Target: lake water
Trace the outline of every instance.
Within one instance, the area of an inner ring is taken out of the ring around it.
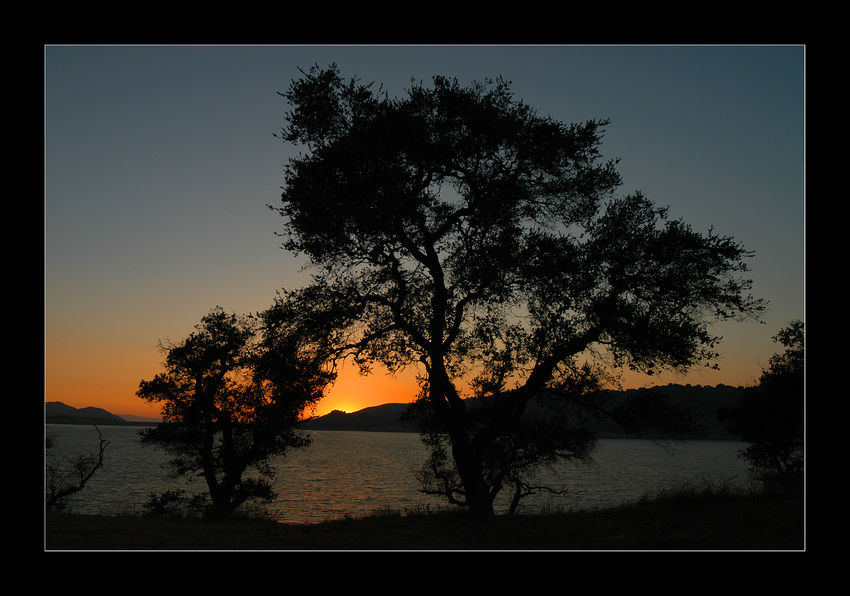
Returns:
[[[421,494],[412,471],[426,459],[426,450],[416,433],[338,431],[310,431],[314,442],[307,448],[293,451],[275,461],[277,501],[261,507],[279,521],[287,523],[311,523],[347,516],[360,516],[388,509],[401,511],[422,507],[437,509],[445,506],[445,500]],[[545,493],[523,499],[522,512],[531,512],[551,506],[579,509],[621,504],[681,482],[708,478],[743,486],[747,477],[747,463],[736,455],[745,444],[737,441],[706,440],[660,446],[646,439],[600,439],[591,466],[560,465],[556,471],[556,479],[572,491],[569,496],[555,496]],[[102,437],[110,442],[105,452],[105,466],[69,503],[74,513],[114,515],[141,512],[151,493],[177,489],[201,492],[207,490],[203,479],[192,481],[168,478],[167,457],[161,449],[141,445],[138,440],[139,427],[101,426]],[[99,435],[93,426],[46,425],[47,432],[55,435],[55,445],[50,456],[96,453]],[[497,503],[498,511],[503,513],[508,503],[508,490]]]

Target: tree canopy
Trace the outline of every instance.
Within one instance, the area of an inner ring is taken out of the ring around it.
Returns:
[[[309,444],[309,437],[300,434],[296,427],[304,412],[316,404],[335,375],[326,367],[327,353],[293,333],[284,320],[266,313],[256,317],[239,317],[217,308],[206,315],[187,338],[166,348],[165,371],[149,381],[141,381],[137,395],[148,402],[161,404],[163,423],[140,432],[142,443],[162,447],[173,456],[171,463],[175,476],[196,474],[205,478],[210,493],[197,500],[206,514],[228,515],[249,499],[269,500],[275,496],[268,481],[275,474],[270,462],[271,457]],[[242,476],[250,466],[257,470],[256,478]]]
[[[445,429],[467,504],[476,513],[488,514],[499,487],[485,481],[482,464],[497,439],[515,430],[530,400],[547,391],[566,391],[587,362],[595,369],[629,367],[651,373],[663,369],[682,370],[715,363],[717,339],[708,328],[717,319],[757,317],[765,305],[747,294],[751,283],[742,277],[750,253],[728,236],[697,232],[682,221],[671,219],[640,192],[616,197],[621,181],[614,160],[602,160],[600,145],[608,120],[568,124],[538,114],[514,95],[504,79],[460,86],[456,80],[437,76],[430,87],[413,82],[403,98],[394,98],[355,79],[345,82],[334,65],[327,69],[314,67],[282,94],[291,106],[280,138],[308,149],[288,162],[279,213],[285,218],[284,247],[307,256],[314,268],[312,284],[280,301],[304,313],[302,321],[318,337],[328,338],[340,354],[353,356],[365,369],[380,363],[393,372],[412,365],[422,366],[423,399]],[[473,424],[468,399],[504,395],[486,425]]]

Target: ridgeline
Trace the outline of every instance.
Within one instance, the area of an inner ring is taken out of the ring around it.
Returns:
[[[714,439],[735,439],[732,435],[716,421],[715,414],[718,408],[737,402],[744,388],[722,385],[712,386],[668,384],[670,385],[644,389],[633,389],[614,392],[613,400],[623,399],[637,392],[655,390],[664,393],[675,403],[695,408],[708,432],[703,438]],[[349,413],[336,410],[325,415],[308,420],[302,425],[305,430],[334,430],[380,432],[417,432],[414,427],[402,424],[400,417],[409,404],[389,403]],[[90,407],[77,409],[60,402],[45,402],[45,423],[52,424],[100,425],[145,425],[156,424],[155,420],[128,420],[100,408]],[[614,422],[602,421],[596,424],[597,436],[610,438],[626,436]]]
[[[136,426],[156,424],[156,420],[139,419],[131,420],[118,416],[100,408],[94,407],[88,407],[79,409],[67,405],[62,402],[45,402],[45,424],[95,425],[102,426]]]
[[[670,385],[644,389],[633,389],[615,392],[612,401],[617,401],[644,391],[656,390],[667,395],[672,402],[694,408],[708,432],[700,438],[711,439],[735,439],[730,433],[717,422],[715,414],[719,407],[729,405],[737,401],[743,392],[743,387],[734,387],[721,384],[715,387],[708,386],[668,384]],[[367,408],[350,413],[335,410],[326,415],[314,418],[303,424],[306,430],[338,430],[384,432],[417,432],[414,427],[401,424],[399,419],[408,404],[391,403]],[[627,436],[613,421],[600,421],[595,426],[598,436],[611,438]]]

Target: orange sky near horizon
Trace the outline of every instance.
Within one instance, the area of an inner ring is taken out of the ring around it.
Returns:
[[[128,350],[125,358],[114,358],[110,355],[77,350],[52,357],[46,353],[45,380],[45,401],[60,401],[75,408],[98,407],[120,416],[159,417],[159,406],[146,403],[134,394],[141,380],[149,380],[162,371],[160,354],[155,349],[131,358]],[[322,416],[333,410],[351,412],[387,403],[409,403],[418,393],[415,369],[407,369],[394,378],[380,369],[363,377],[352,363],[347,363],[325,398],[316,407],[315,415]],[[666,373],[652,377],[629,372],[623,373],[622,384],[625,389],[673,383],[700,385],[750,385],[756,382],[761,372],[760,366],[766,363],[768,356],[760,363],[754,359],[737,361],[736,366],[724,361],[721,370],[700,370],[684,376]]]

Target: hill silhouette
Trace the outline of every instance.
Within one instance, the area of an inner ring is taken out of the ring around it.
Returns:
[[[632,396],[636,392],[655,390],[666,394],[672,402],[689,406],[695,409],[708,433],[702,438],[717,439],[731,439],[735,438],[715,420],[715,413],[719,407],[729,405],[737,401],[743,391],[743,387],[735,387],[721,384],[715,387],[710,386],[671,384],[647,389],[633,389],[613,392],[613,402]],[[380,432],[417,432],[415,427],[403,425],[399,419],[409,404],[390,403],[348,413],[337,410],[323,416],[314,418],[304,424],[304,428],[310,430],[346,430]],[[595,429],[600,437],[622,437],[626,436],[615,423],[608,421],[597,422]]]
[[[75,408],[57,400],[52,402],[45,402],[45,423],[50,424],[100,425],[130,425],[151,424],[150,420],[128,420],[97,407]]]
[[[664,393],[674,402],[695,408],[708,432],[703,438],[716,439],[731,439],[735,438],[715,420],[715,413],[719,407],[729,405],[737,401],[743,391],[743,387],[735,387],[721,384],[713,386],[668,384],[670,385],[650,388]],[[401,424],[400,417],[409,404],[403,403],[389,403],[370,407],[350,413],[335,410],[323,416],[313,418],[302,425],[307,430],[337,430],[379,432],[418,432],[414,426]],[[78,409],[59,402],[45,402],[46,423],[54,424],[113,425],[131,425],[152,424],[151,420],[145,421],[127,420],[100,408],[90,407]],[[614,422],[604,420],[596,424],[595,429],[599,437],[622,437],[626,436]],[[647,391],[651,389],[631,389],[622,391],[615,391],[612,401],[624,399],[636,392]]]
[[[379,432],[417,432],[415,427],[404,425],[399,420],[402,414],[407,408],[409,404],[401,403],[390,403],[377,406],[370,407],[351,413],[335,410],[323,416],[314,418],[304,424],[304,428],[312,430],[349,430]]]

